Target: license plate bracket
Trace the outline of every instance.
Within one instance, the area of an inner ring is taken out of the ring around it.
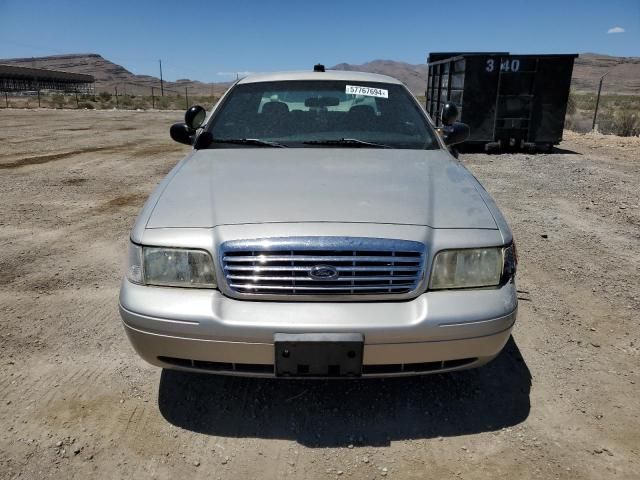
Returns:
[[[277,333],[274,336],[276,375],[282,377],[356,377],[361,376],[364,339],[363,334],[353,333],[293,334]]]

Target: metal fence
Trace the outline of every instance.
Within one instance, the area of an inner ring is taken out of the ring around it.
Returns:
[[[90,91],[45,89],[4,91],[0,95],[0,108],[38,108],[79,109],[164,110],[185,109],[193,104],[198,103],[206,107],[213,106],[220,95],[201,95],[202,89],[197,92],[187,86],[179,89],[148,85],[130,82],[121,82],[109,87],[101,87]]]

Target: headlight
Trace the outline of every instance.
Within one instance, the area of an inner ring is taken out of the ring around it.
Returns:
[[[143,247],[130,243],[129,254],[129,265],[127,271],[127,277],[130,281],[147,285],[210,288],[216,287],[212,258],[207,252],[200,250],[154,247]]]
[[[507,247],[452,250],[439,252],[434,259],[430,283],[430,289],[449,289],[496,286],[507,280],[515,274],[516,264],[515,247],[511,245]]]

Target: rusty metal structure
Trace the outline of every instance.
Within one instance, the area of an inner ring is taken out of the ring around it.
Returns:
[[[86,94],[95,95],[95,78],[91,75],[74,73],[52,70],[27,67],[8,65],[0,65],[0,91],[5,92],[47,91],[54,92]]]

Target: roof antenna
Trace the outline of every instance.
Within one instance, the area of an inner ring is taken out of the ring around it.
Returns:
[[[313,70],[315,72],[325,72],[325,66],[322,64],[319,63],[314,65]]]

